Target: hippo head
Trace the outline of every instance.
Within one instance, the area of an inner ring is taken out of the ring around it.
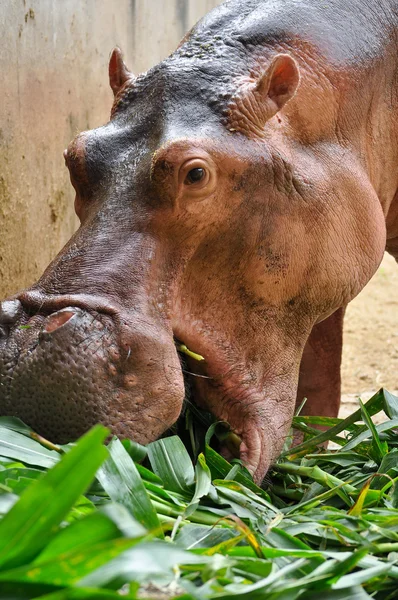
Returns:
[[[301,354],[312,328],[357,293],[351,283],[352,266],[337,258],[344,255],[338,210],[330,210],[327,198],[333,183],[318,158],[298,152],[291,125],[297,94],[290,112],[283,108],[299,87],[299,73],[295,60],[284,53],[270,56],[260,64],[226,69],[225,62],[188,54],[182,46],[169,58],[136,79],[128,72],[116,48],[110,60],[110,81],[115,97],[110,121],[102,127],[79,134],[64,154],[76,194],[75,209],[82,225],[34,286],[0,304],[0,414],[18,416],[47,438],[59,443],[73,440],[98,421],[108,425],[115,434],[145,443],[157,438],[178,418],[184,399],[184,378],[176,344],[182,343],[205,359],[202,363],[188,357],[183,369],[190,372],[191,398],[225,422],[241,437],[240,456],[258,481],[281,450],[294,411]]]

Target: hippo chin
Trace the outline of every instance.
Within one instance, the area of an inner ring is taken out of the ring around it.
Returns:
[[[99,420],[119,435],[145,442],[155,439],[177,419],[184,399],[184,384],[175,338],[206,359],[200,364],[188,358],[188,371],[201,375],[191,379],[193,400],[230,424],[241,439],[240,456],[259,482],[282,448],[298,400],[309,398],[303,413],[336,416],[340,399],[340,365],[344,308],[376,271],[385,249],[398,257],[398,124],[397,49],[398,19],[395,0],[328,0],[327,4],[301,1],[229,0],[200,21],[170,57],[137,78],[128,71],[117,48],[112,54],[108,71],[115,98],[109,124],[78,135],[64,155],[76,193],[75,207],[82,226],[33,287],[0,304],[0,414],[17,415],[53,441],[63,442],[76,437]]]

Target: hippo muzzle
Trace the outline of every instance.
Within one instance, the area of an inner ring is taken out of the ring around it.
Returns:
[[[44,436],[58,443],[65,443],[75,439],[96,423],[101,422],[109,426],[114,433],[122,437],[132,437],[142,443],[155,439],[176,420],[181,409],[184,393],[184,389],[178,358],[171,338],[170,344],[165,344],[158,327],[153,337],[150,326],[127,328],[122,317],[80,308],[76,306],[67,306],[49,314],[28,312],[19,299],[14,299],[0,303],[0,414],[19,417]],[[157,386],[156,382],[163,378],[163,370],[174,364],[167,375],[169,385]],[[149,357],[155,355],[159,358],[159,363]]]

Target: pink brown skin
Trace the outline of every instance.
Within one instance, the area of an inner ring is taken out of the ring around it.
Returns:
[[[204,365],[189,361],[189,370],[207,377],[192,378],[194,400],[230,425],[241,438],[240,456],[259,482],[282,448],[297,402],[308,396],[304,413],[336,416],[339,407],[342,324],[345,305],[358,294],[377,269],[385,249],[398,256],[398,143],[396,16],[392,14],[394,1],[382,0],[383,10],[373,19],[375,2],[329,0],[326,7],[291,0],[281,3],[231,0],[213,11],[192,30],[172,56],[136,79],[124,64],[117,48],[110,57],[109,76],[115,99],[109,124],[77,136],[64,155],[76,193],[76,210],[82,226],[34,286],[2,303],[0,313],[0,413],[17,415],[55,441],[67,441],[101,420],[117,434],[145,443],[157,438],[179,415],[184,397],[184,381],[174,339],[205,357]]]

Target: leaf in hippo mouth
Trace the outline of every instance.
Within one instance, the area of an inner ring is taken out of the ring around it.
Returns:
[[[181,343],[179,344],[177,341],[177,347],[178,351],[182,353],[199,362],[205,361],[204,357],[188,349],[186,345]]]
[[[241,437],[235,432],[227,421],[221,421],[211,412],[200,407],[196,401],[193,383],[195,378],[214,379],[204,373],[197,373],[193,372],[196,363],[205,365],[205,358],[186,347],[181,341],[175,338],[176,349],[179,355],[184,380],[185,394],[182,410],[178,420],[173,427],[167,430],[162,437],[166,437],[171,434],[178,434],[185,442],[192,447],[192,453],[195,460],[205,446],[209,444],[209,439],[213,437],[213,447],[226,459],[233,462],[238,461],[241,467],[240,453]]]

